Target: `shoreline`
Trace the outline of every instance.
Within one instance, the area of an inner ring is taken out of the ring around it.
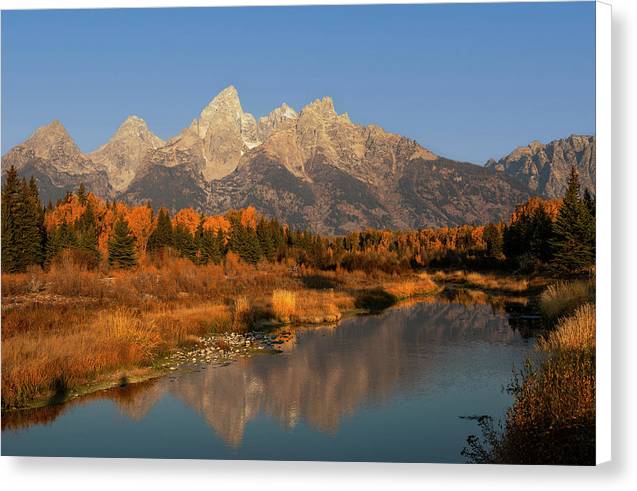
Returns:
[[[438,285],[427,292],[401,297],[395,297],[395,301],[389,305],[380,304],[376,307],[343,309],[339,311],[339,317],[336,321],[302,322],[282,322],[272,319],[260,322],[253,330],[245,333],[225,332],[208,334],[199,338],[192,346],[179,347],[153,360],[152,365],[117,370],[101,376],[96,380],[59,392],[51,391],[33,398],[27,404],[1,409],[2,414],[8,414],[60,405],[103,391],[107,391],[154,380],[186,367],[189,359],[191,364],[195,363],[213,365],[224,366],[237,360],[259,355],[270,355],[279,353],[275,346],[276,342],[266,341],[273,330],[289,327],[294,327],[328,325],[336,328],[343,320],[357,316],[378,315],[407,301],[418,302],[439,294],[446,288]],[[202,350],[210,350],[210,345],[219,342],[227,342],[234,338],[249,338],[250,349],[242,350],[238,352],[223,353],[215,358],[201,358]],[[264,341],[255,341],[261,337]]]

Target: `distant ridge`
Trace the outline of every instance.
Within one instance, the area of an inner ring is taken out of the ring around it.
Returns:
[[[575,136],[545,144],[534,142],[484,166],[458,162],[438,156],[413,140],[388,132],[376,125],[361,126],[352,122],[347,113],[338,114],[330,97],[317,98],[298,111],[284,103],[259,119],[243,110],[236,87],[230,85],[213,98],[193,121],[177,135],[165,141],[154,135],[141,117],[129,116],[105,144],[87,155],[80,151],[59,121],[40,128],[23,143],[13,148],[2,157],[3,170],[14,164],[21,175],[34,175],[39,184],[44,202],[58,199],[83,182],[90,190],[107,199],[120,199],[135,203],[148,201],[154,207],[182,208],[192,207],[200,211],[222,213],[229,209],[252,205],[261,212],[296,226],[308,227],[320,233],[342,233],[367,227],[392,229],[481,223],[507,218],[514,206],[534,194],[552,197],[561,195],[571,165],[577,165],[585,187],[595,188],[595,137]]]

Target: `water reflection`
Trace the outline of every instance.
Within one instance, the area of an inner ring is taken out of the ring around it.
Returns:
[[[502,367],[490,354],[495,345],[520,344],[521,334],[509,326],[511,299],[501,302],[473,293],[455,291],[433,301],[402,305],[380,315],[352,318],[344,321],[337,327],[305,328],[290,329],[281,354],[256,356],[224,367],[186,370],[152,382],[96,394],[66,405],[7,415],[2,419],[3,430],[53,422],[64,411],[76,404],[88,403],[97,398],[109,398],[133,421],[142,421],[156,404],[168,395],[178,398],[199,413],[210,427],[232,448],[242,446],[247,424],[266,414],[284,428],[292,430],[302,421],[312,428],[332,435],[336,434],[345,417],[354,414],[359,408],[377,406],[393,399],[428,398],[450,387],[474,389],[477,382],[471,373],[482,370],[488,375],[492,371],[510,370],[510,366]],[[526,305],[526,299],[513,300],[518,309]],[[463,409],[458,414],[472,414],[471,408]]]

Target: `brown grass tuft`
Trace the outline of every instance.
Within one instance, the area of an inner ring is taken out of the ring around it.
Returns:
[[[540,297],[540,306],[543,314],[547,320],[554,322],[560,317],[571,314],[578,306],[584,303],[595,301],[595,285],[594,281],[586,280],[578,280],[576,281],[560,281],[548,286],[543,292]]]
[[[588,303],[579,307],[571,317],[562,318],[559,322],[555,330],[551,331],[547,337],[538,340],[538,347],[543,350],[549,352],[553,352],[577,350],[595,350],[596,320],[596,312],[595,305]]]
[[[272,308],[275,319],[281,322],[290,322],[296,312],[296,293],[288,290],[277,289],[272,292]]]
[[[458,283],[469,286],[491,290],[495,290],[513,292],[525,292],[529,287],[529,281],[525,278],[520,278],[502,275],[469,272],[459,270],[451,272],[438,271],[433,275],[434,281]]]

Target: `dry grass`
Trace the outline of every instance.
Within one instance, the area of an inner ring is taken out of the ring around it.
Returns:
[[[594,304],[587,303],[577,308],[573,315],[560,320],[555,330],[551,331],[546,338],[543,338],[538,341],[538,347],[545,351],[554,353],[562,351],[585,350],[595,350],[595,345],[596,313]]]
[[[560,281],[548,286],[543,292],[540,297],[540,306],[543,314],[548,321],[553,322],[562,316],[571,314],[578,306],[584,303],[595,301],[595,285],[594,281],[586,280],[578,280],[576,281]]]
[[[529,289],[529,280],[526,278],[522,278],[500,275],[469,272],[458,270],[452,272],[438,271],[434,274],[433,279],[440,282],[446,282],[459,283],[464,285],[491,290],[514,292],[523,292]]]
[[[251,308],[250,303],[247,296],[241,295],[234,300],[233,309],[233,321],[232,326],[234,331],[241,331],[253,324],[254,320],[253,312]]]
[[[292,318],[293,322],[315,324],[337,322],[341,317],[341,312],[337,303],[337,298],[334,292],[328,291],[324,292],[318,291],[304,291],[298,297],[295,312]]]
[[[421,273],[416,279],[409,279],[393,282],[383,283],[383,288],[398,299],[404,299],[429,294],[436,290],[436,285],[432,280],[427,273]]]
[[[341,317],[341,309],[338,304],[341,300],[341,305],[350,303],[342,301],[345,299],[337,297],[333,291],[317,291],[307,290],[301,291],[275,290],[272,295],[272,311],[275,318],[278,322],[291,323],[316,324],[334,322],[338,321]]]
[[[298,323],[325,323],[340,320],[343,311],[361,308],[360,296],[369,290],[388,288],[396,298],[422,294],[435,287],[428,275],[413,275],[403,278],[383,273],[369,274],[358,272],[322,272],[300,267],[301,275],[291,273],[287,264],[258,264],[256,268],[231,257],[225,265],[198,266],[187,260],[173,257],[151,257],[132,271],[89,270],[74,258],[62,256],[48,271],[35,270],[19,275],[2,275],[3,308],[2,313],[2,407],[22,406],[37,398],[144,369],[174,348],[195,342],[201,336],[211,332],[245,331],[252,328],[261,319],[269,318]]]
[[[152,325],[146,325],[139,315],[128,309],[117,309],[110,312],[101,311],[85,318],[83,323],[50,332],[35,330],[8,337],[2,336],[2,406],[20,405],[39,395],[64,391],[71,387],[87,383],[100,373],[116,370],[121,367],[150,361],[161,346],[161,339]]]
[[[274,316],[279,322],[290,322],[296,312],[296,293],[288,290],[277,289],[272,292],[272,308]]]
[[[575,465],[595,465],[595,305],[590,303],[580,304],[590,297],[595,288],[586,282],[561,282],[548,288],[542,298],[542,308],[550,307],[550,312],[554,318],[569,309],[573,313],[568,317],[561,317],[555,329],[538,342],[538,347],[548,353],[548,358],[536,369],[529,364],[520,375],[515,377],[510,389],[516,398],[507,416],[504,434],[500,435],[490,424],[480,421],[487,445],[474,438],[469,440],[469,449],[464,450],[472,461],[486,463]]]
[[[27,273],[9,274],[3,273],[1,277],[2,284],[1,288],[2,292],[2,297],[6,297],[26,294],[34,292],[33,281],[37,276],[32,274]]]

